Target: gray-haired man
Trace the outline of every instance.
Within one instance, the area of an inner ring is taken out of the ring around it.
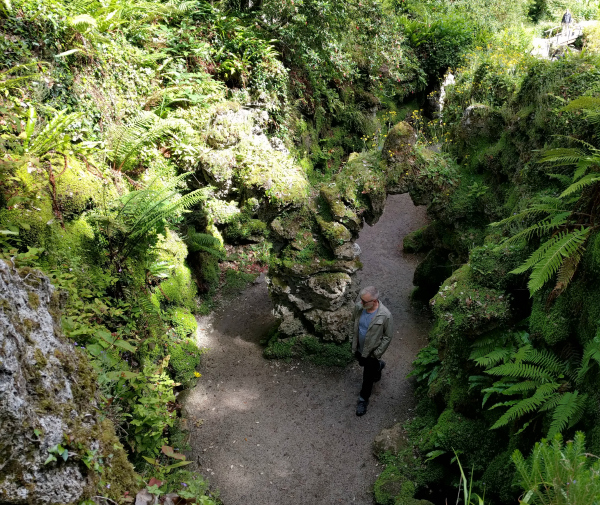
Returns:
[[[356,305],[353,314],[354,327],[352,341],[352,350],[360,365],[364,368],[362,385],[356,411],[356,416],[363,416],[366,412],[373,385],[381,379],[381,373],[386,364],[381,358],[389,345],[393,334],[393,320],[390,311],[380,302],[378,290],[373,285],[360,290],[360,304]]]

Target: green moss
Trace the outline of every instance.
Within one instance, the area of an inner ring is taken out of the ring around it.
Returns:
[[[353,361],[353,356],[348,342],[340,344],[328,342],[323,342],[311,335],[298,336],[280,340],[278,334],[275,330],[273,333],[267,336],[265,349],[262,354],[268,359],[288,359],[293,358],[306,359],[319,366],[333,366],[344,367]]]
[[[573,313],[570,307],[568,296],[559,296],[554,303],[548,307],[546,302],[547,296],[537,294],[534,298],[530,319],[530,332],[535,336],[541,336],[548,345],[554,345],[568,339],[573,329]]]
[[[267,225],[262,220],[249,218],[245,215],[241,214],[238,218],[233,220],[226,228],[223,235],[231,243],[236,243],[252,241],[259,241],[267,232]]]
[[[436,424],[430,431],[422,433],[423,439],[419,446],[422,451],[445,450],[450,456],[456,451],[462,451],[461,462],[465,468],[474,466],[475,471],[484,471],[487,467],[490,460],[497,451],[497,432],[490,432],[488,423],[482,419],[473,419],[447,408],[439,417]]]
[[[180,337],[185,337],[190,335],[194,335],[197,330],[197,323],[195,318],[188,309],[177,307],[170,312],[169,317],[175,331]]]
[[[196,369],[199,365],[202,352],[197,346],[194,340],[188,338],[175,341],[170,341],[167,346],[168,352],[170,356],[169,366],[173,371],[173,377],[175,381],[188,386],[195,378]]]
[[[248,284],[256,279],[257,274],[249,273],[232,269],[226,269],[224,277],[224,283],[221,290],[223,294],[228,295],[236,294],[242,291]]]
[[[159,289],[155,290],[156,299],[163,304],[182,306],[192,311],[196,311],[196,298],[197,290],[196,285],[193,280],[191,272],[189,268],[183,265],[180,265],[172,270],[171,276],[160,284]]]
[[[451,327],[457,330],[470,335],[478,335],[482,330],[486,331],[498,323],[508,320],[511,313],[507,295],[497,290],[481,287],[474,283],[471,274],[471,267],[467,264],[456,271],[445,281],[431,302],[434,314],[439,321],[444,321],[446,327]]]
[[[309,183],[304,170],[294,162],[292,158],[278,151],[265,149],[265,145],[254,138],[250,137],[240,142],[235,148],[234,156],[236,161],[235,178],[240,185],[250,190],[260,189],[270,201],[279,204],[301,203],[306,201],[308,195]]]
[[[491,244],[487,244],[482,246],[474,248],[470,254],[469,262],[471,266],[471,274],[473,281],[482,286],[494,289],[503,290],[518,287],[523,287],[523,277],[514,275],[509,273],[520,265],[526,258],[527,249],[523,245],[507,246],[498,246]]]
[[[375,502],[379,505],[394,505],[397,496],[404,499],[408,498],[412,498],[415,490],[413,483],[409,481],[403,472],[397,467],[389,464],[379,476],[374,486],[374,496]]]
[[[429,245],[426,240],[425,229],[428,227],[425,227],[414,231],[410,233],[403,238],[403,251],[407,253],[416,253],[421,252],[427,249]]]
[[[516,469],[512,461],[511,456],[515,449],[511,449],[500,453],[490,462],[481,479],[485,484],[487,490],[490,490],[493,497],[497,498],[500,503],[518,503],[519,488],[514,481],[516,474]]]
[[[40,304],[39,296],[34,292],[28,292],[29,305],[35,312],[39,308]]]

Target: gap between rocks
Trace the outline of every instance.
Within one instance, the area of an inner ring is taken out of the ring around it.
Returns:
[[[381,469],[372,454],[372,441],[381,430],[410,417],[413,405],[412,390],[406,376],[419,349],[425,346],[429,325],[427,319],[412,308],[409,302],[413,273],[419,258],[402,252],[402,237],[426,224],[425,208],[414,206],[408,194],[388,197],[385,211],[376,226],[364,226],[357,241],[362,249],[361,260],[364,267],[356,276],[362,287],[373,283],[381,290],[383,303],[392,311],[396,335],[384,357],[387,363],[382,381],[375,386],[367,414],[362,418],[355,417],[355,408],[363,370],[354,363],[346,369],[322,368],[294,360],[289,363],[264,359],[259,341],[275,322],[265,282],[256,282],[215,314],[199,318],[198,343],[208,349],[203,357],[203,375],[195,388],[186,395],[184,410],[189,430],[192,456],[199,469],[221,493],[225,505],[267,504],[304,505],[309,501],[330,504],[340,503],[373,504],[372,485]]]

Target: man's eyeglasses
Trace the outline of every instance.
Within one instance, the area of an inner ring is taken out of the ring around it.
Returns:
[[[363,306],[364,305],[375,301],[376,300],[366,300],[366,301],[361,298],[361,302]]]

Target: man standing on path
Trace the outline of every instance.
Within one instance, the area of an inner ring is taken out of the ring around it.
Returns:
[[[393,320],[390,311],[380,302],[378,290],[373,285],[360,290],[360,304],[356,305],[353,315],[353,323],[352,352],[358,360],[360,366],[364,367],[362,385],[356,411],[356,416],[363,416],[366,412],[373,385],[381,379],[381,373],[386,364],[381,358],[389,345],[393,334]]]

